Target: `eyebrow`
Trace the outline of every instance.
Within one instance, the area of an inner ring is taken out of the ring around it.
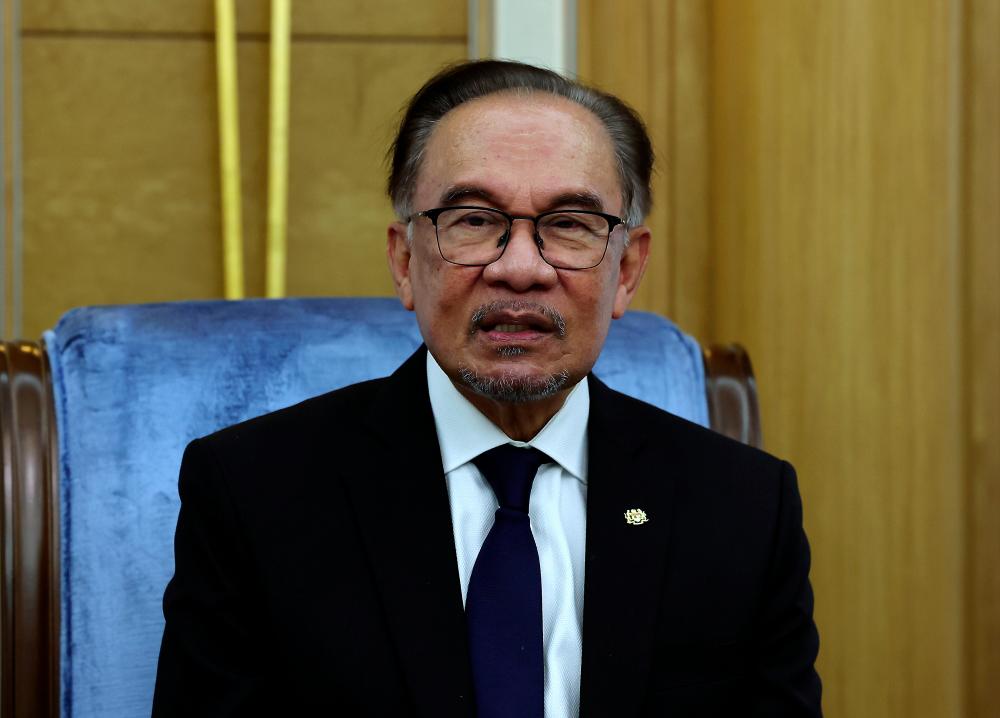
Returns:
[[[494,206],[498,203],[494,195],[481,187],[473,186],[459,186],[450,187],[441,198],[442,205],[446,206],[448,205],[459,204],[464,201],[473,200],[480,200]]]
[[[441,202],[443,206],[458,204],[471,200],[478,200],[496,207],[499,203],[495,195],[482,187],[471,185],[460,185],[448,188],[442,197]],[[546,209],[550,210],[565,207],[577,207],[599,211],[604,211],[603,201],[597,194],[587,191],[569,192],[558,195],[547,202]]]
[[[604,210],[603,202],[597,194],[590,192],[585,191],[581,192],[574,192],[561,194],[551,200],[548,208],[553,209],[566,206],[571,206],[600,211]]]

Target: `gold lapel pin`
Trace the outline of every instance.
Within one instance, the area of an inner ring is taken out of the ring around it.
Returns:
[[[647,514],[641,509],[635,508],[627,510],[624,514],[627,525],[641,525],[649,521]]]

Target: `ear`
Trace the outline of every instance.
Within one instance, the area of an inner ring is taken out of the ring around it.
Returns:
[[[623,250],[620,261],[618,283],[615,296],[612,317],[617,320],[625,313],[639,285],[648,261],[651,232],[647,226],[638,226],[629,231],[629,245]]]
[[[410,278],[410,270],[411,250],[407,237],[407,224],[398,221],[390,224],[387,230],[387,255],[388,263],[398,297],[405,308],[411,312],[414,308],[412,288]]]

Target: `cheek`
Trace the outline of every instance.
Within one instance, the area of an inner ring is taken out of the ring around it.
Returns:
[[[411,272],[413,279],[415,300],[418,305],[434,305],[438,303],[446,274],[442,270],[441,263],[436,255],[431,255],[426,245],[422,245],[413,249],[413,259],[411,263]]]
[[[597,276],[580,276],[566,279],[564,283],[570,296],[577,298],[574,303],[577,315],[582,324],[586,324],[588,331],[592,331],[595,325],[602,325],[610,323],[615,294],[615,278],[606,273]]]
[[[464,333],[467,321],[474,310],[469,308],[474,304],[473,297],[478,270],[447,265],[442,262],[421,262],[415,267],[414,297],[418,318],[423,328],[439,336],[444,336],[454,332]]]

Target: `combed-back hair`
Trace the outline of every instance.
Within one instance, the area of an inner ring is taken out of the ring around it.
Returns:
[[[641,224],[651,207],[651,177],[653,165],[652,145],[642,120],[634,110],[617,97],[566,78],[552,71],[519,62],[494,60],[477,60],[451,65],[434,76],[416,93],[407,106],[388,156],[392,160],[387,190],[398,218],[406,219],[413,213],[412,198],[415,183],[428,140],[438,121],[451,110],[468,101],[498,93],[510,93],[522,96],[545,93],[565,98],[591,111],[604,125],[612,141],[619,171],[626,221],[631,227]]]

